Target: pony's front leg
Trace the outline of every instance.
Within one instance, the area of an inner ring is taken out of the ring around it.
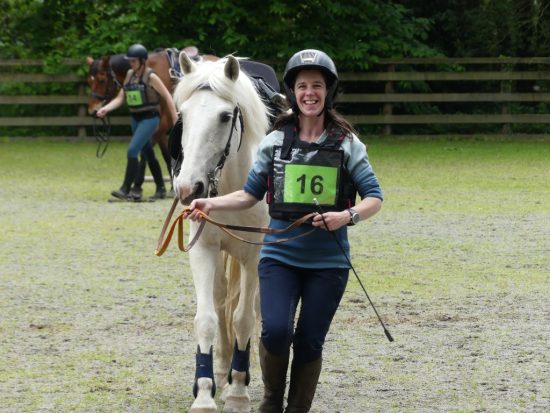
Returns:
[[[255,306],[256,291],[258,283],[257,268],[258,259],[251,259],[241,266],[240,294],[238,304],[233,317],[234,326],[236,339],[234,349],[232,362],[228,377],[228,381],[229,385],[224,393],[226,397],[223,413],[245,413],[250,412],[250,399],[248,391],[248,387],[250,380],[250,342],[254,329],[256,319]]]
[[[193,413],[214,413],[218,411],[214,398],[216,390],[213,369],[213,345],[217,328],[218,319],[215,310],[213,294],[213,285],[216,274],[223,266],[220,251],[214,248],[208,248],[197,244],[190,254],[190,262],[193,276],[197,302],[197,310],[194,323],[196,338],[198,343],[196,357],[195,380],[193,390],[195,400],[189,411]]]

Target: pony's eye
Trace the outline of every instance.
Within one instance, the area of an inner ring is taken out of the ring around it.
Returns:
[[[232,116],[230,112],[224,112],[220,114],[220,122],[225,123],[229,122],[232,118]]]

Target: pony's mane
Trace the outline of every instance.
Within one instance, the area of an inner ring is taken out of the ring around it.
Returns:
[[[224,58],[214,62],[204,61],[196,64],[196,70],[183,76],[179,81],[173,94],[173,98],[177,108],[196,91],[207,86],[217,95],[221,98],[239,106],[243,116],[244,130],[243,139],[257,142],[264,137],[269,126],[269,115],[268,110],[258,95],[250,78],[241,69],[235,83],[224,75],[224,65],[228,59]]]

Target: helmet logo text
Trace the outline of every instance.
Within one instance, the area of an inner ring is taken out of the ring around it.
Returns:
[[[304,64],[313,63],[315,62],[317,55],[318,54],[313,51],[305,51],[300,54],[300,56],[301,62]]]

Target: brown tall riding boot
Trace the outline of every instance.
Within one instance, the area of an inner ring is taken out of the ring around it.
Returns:
[[[259,407],[258,413],[283,413],[283,404],[286,385],[286,377],[289,359],[289,351],[281,355],[276,355],[269,353],[260,339],[259,350],[260,362],[262,373],[262,378],[264,385],[264,397]]]
[[[321,370],[322,363],[322,359],[320,356],[318,359],[308,363],[300,364],[293,361],[291,369],[290,388],[289,387],[288,404],[285,413],[305,413],[309,412],[312,404]]]

